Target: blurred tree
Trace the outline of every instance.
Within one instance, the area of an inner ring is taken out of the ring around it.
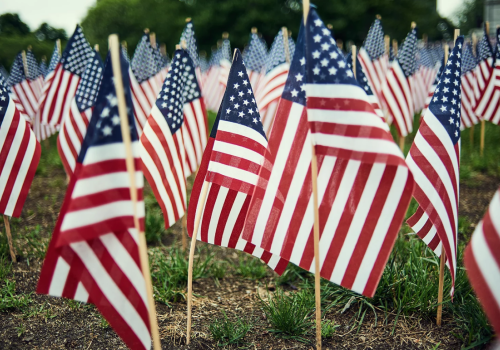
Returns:
[[[43,41],[48,40],[54,41],[58,39],[65,40],[67,40],[67,36],[65,30],[63,29],[59,29],[52,27],[46,23],[42,23],[40,26],[34,33],[36,37],[39,41]]]
[[[30,29],[27,24],[24,23],[20,18],[18,14],[7,13],[0,15],[0,35],[26,35],[30,33]]]
[[[458,13],[459,28],[463,34],[469,34],[472,29],[479,28],[482,26],[484,19],[484,0],[466,0],[462,6]]]

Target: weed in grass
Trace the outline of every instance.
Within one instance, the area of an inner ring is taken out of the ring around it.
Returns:
[[[311,275],[311,273],[303,269],[292,263],[289,263],[286,269],[282,275],[277,277],[275,281],[277,285],[288,285],[296,288],[294,283],[298,282],[302,282]]]
[[[0,253],[0,280],[2,280],[10,274],[12,266],[12,263],[8,260],[6,256],[2,256]]]
[[[164,224],[164,220],[162,214],[161,209],[154,207],[149,206],[146,212],[145,223],[145,232],[146,240],[148,244],[161,242],[162,235],[166,232]]]
[[[223,279],[225,276],[227,271],[228,265],[229,264],[225,261],[216,261],[211,265],[210,269],[210,273],[213,278],[218,279]]]
[[[254,279],[259,279],[263,278],[267,276],[267,267],[257,258],[248,256],[244,257],[240,257],[238,264],[235,268],[236,270],[236,274],[241,276],[245,278]]]
[[[24,250],[26,251],[27,256],[33,256],[42,259],[45,257],[45,254],[48,247],[48,243],[47,240],[41,237],[41,230],[40,225],[37,225],[34,230],[25,229],[26,233],[23,235],[23,239],[27,240],[24,246]]]
[[[468,217],[463,216],[459,216],[458,219],[458,233],[464,235],[471,233],[472,229],[471,228],[471,224],[473,224],[469,221]]]
[[[101,314],[97,314],[99,315],[100,323],[99,325],[101,329],[108,329],[110,326],[107,320],[103,317],[102,316]]]
[[[24,295],[25,294],[17,295],[15,293],[15,283],[5,279],[5,284],[0,290],[0,312],[3,312],[14,309],[25,309],[32,301],[31,297],[31,293]]]
[[[311,316],[315,309],[314,294],[310,293],[306,290],[297,292],[286,293],[279,287],[273,295],[268,294],[267,302],[259,294],[259,299],[261,304],[261,308],[271,326],[269,331],[285,338],[290,338],[307,343],[307,338],[304,338],[314,326],[313,318]]]
[[[233,344],[237,345],[241,344],[243,339],[253,325],[249,322],[245,322],[240,318],[236,317],[234,321],[229,320],[224,310],[222,310],[223,316],[225,317],[214,320],[209,326],[209,329],[211,333],[213,339],[218,342],[218,346],[225,346]]]
[[[334,321],[328,320],[323,320],[321,323],[321,334],[323,338],[328,338],[333,336],[339,326],[340,325],[336,325]]]
[[[19,326],[15,327],[15,328],[18,338],[22,336],[26,331],[25,325],[22,322]]]
[[[185,254],[181,249],[176,248],[172,248],[165,254],[161,249],[154,248],[150,250],[152,253],[150,258],[151,274],[153,280],[154,294],[155,299],[168,305],[168,301],[176,302],[185,298],[185,289],[187,285],[188,269],[188,260]],[[214,255],[210,253],[202,258],[201,250],[197,248],[198,258],[195,258],[193,265],[193,280],[209,276],[209,271]]]

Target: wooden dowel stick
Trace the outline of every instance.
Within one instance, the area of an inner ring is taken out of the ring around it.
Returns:
[[[438,286],[438,306],[437,313],[436,322],[438,326],[441,326],[442,320],[442,303],[443,299],[444,279],[444,275],[445,257],[445,253],[444,246],[442,246],[440,261],[439,283]]]
[[[8,242],[11,258],[14,263],[18,262],[17,261],[15,251],[14,252],[13,242],[11,234],[9,219],[7,215],[3,215],[4,222],[6,231],[6,234]]]
[[[396,57],[398,53],[398,41],[395,39],[393,39],[392,42],[393,52],[393,56]]]
[[[153,31],[149,36],[150,36],[150,43],[153,48],[156,49],[156,35]]]
[[[95,44],[94,49],[96,52],[99,52],[99,44]]]
[[[402,152],[404,153],[405,141],[405,136],[400,136],[399,139],[399,145]]]
[[[192,310],[192,282],[193,268],[194,254],[197,236],[201,220],[202,210],[197,210],[195,218],[193,234],[192,235],[189,258],[188,277],[187,313],[187,333],[186,344],[190,343],[191,328]],[[208,186],[209,182],[205,181],[198,203],[205,203],[206,198],[208,190]]]
[[[60,57],[62,54],[61,41],[62,40],[58,39],[56,41],[57,49]]]
[[[312,186],[313,196],[314,218],[314,226],[313,231],[314,239],[315,283],[315,295],[316,317],[316,348],[320,350],[322,346],[321,333],[321,306],[320,283],[320,267],[319,244],[319,212],[318,201],[317,178],[317,160],[313,143],[312,146],[312,159],[311,164]]]
[[[149,317],[153,343],[153,349],[157,350],[161,350],[161,346],[156,315],[152,284],[151,280],[145,234],[141,232],[137,212],[137,190],[135,182],[135,168],[131,142],[130,131],[121,70],[120,61],[120,49],[118,36],[115,34],[109,35],[109,47],[111,52],[111,56],[116,94],[118,102],[118,108],[121,124],[122,137],[126,152],[126,166],[130,181],[130,194],[133,205],[134,221],[134,225],[139,235],[139,251],[141,267],[145,281],[148,300]]]
[[[480,156],[483,157],[484,152],[485,138],[485,119],[481,120],[480,138]]]
[[[352,47],[352,69],[354,76],[355,80],[357,78],[356,67],[356,47],[354,44]]]
[[[390,54],[390,39],[389,35],[385,35],[384,38],[385,49],[385,53],[388,57]]]
[[[284,45],[285,55],[285,59],[288,65],[289,64],[291,63],[291,60],[289,48],[289,38],[288,31],[286,27],[282,27],[282,32]]]
[[[475,126],[473,123],[469,131],[470,141],[470,145],[471,149],[473,148],[474,140],[474,126]]]
[[[29,72],[27,62],[26,51],[23,50],[22,53],[22,58],[24,70],[24,72],[27,79],[29,75]]]

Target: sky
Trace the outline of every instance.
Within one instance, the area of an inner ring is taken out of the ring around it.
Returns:
[[[7,12],[18,13],[23,21],[29,25],[32,30],[38,28],[43,22],[47,22],[53,27],[65,29],[69,36],[74,31],[75,25],[81,21],[85,16],[88,9],[94,4],[96,0],[4,0],[0,0],[0,14]],[[466,0],[437,0],[438,11],[442,16],[451,18],[464,2]]]

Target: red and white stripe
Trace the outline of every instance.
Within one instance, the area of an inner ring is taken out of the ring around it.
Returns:
[[[377,59],[372,61],[368,53],[364,47],[361,47],[358,54],[358,58],[364,72],[368,79],[369,83],[372,88],[373,93],[376,95],[378,100],[382,101],[383,98],[382,93],[382,88],[386,79],[389,64],[389,60],[388,55],[384,54],[384,55]]]
[[[408,224],[412,229],[437,256],[440,257],[442,250],[442,244],[438,234],[436,228],[432,223],[428,216],[423,209],[419,206],[415,214],[410,217],[407,221]]]
[[[140,139],[140,153],[144,174],[154,193],[164,215],[165,227],[167,228],[171,226],[180,218],[184,215],[186,208],[186,180],[184,172],[184,161],[185,157],[182,133],[182,129],[180,129],[173,135],[163,115],[155,104],[152,110]]]
[[[201,162],[202,156],[207,143],[208,131],[208,121],[203,96],[188,103],[184,103],[184,122],[182,127],[182,131],[187,164],[185,176],[187,177],[196,172]]]
[[[484,89],[485,90],[493,70],[493,59],[494,58],[490,57],[486,59],[479,62],[474,70],[476,76],[477,84],[475,91],[476,103],[478,103],[484,93]]]
[[[39,162],[41,152],[41,148],[29,124],[17,109],[15,104],[11,98],[5,111],[0,111],[0,113],[5,112],[0,128],[0,213],[9,216],[19,217],[20,215]]]
[[[130,85],[132,96],[132,100],[134,108],[134,115],[138,134],[141,135],[143,129],[151,112],[153,106],[156,101],[157,95],[162,85],[158,86],[156,78],[153,77],[139,84],[134,75],[131,69],[129,69]]]
[[[469,71],[461,77],[461,129],[468,128],[478,123],[479,119],[474,110],[476,106],[476,102],[474,92],[476,88],[477,82],[476,77],[473,71]]]
[[[476,293],[490,322],[497,334],[500,333],[500,230],[500,189],[495,194],[483,219],[478,225],[464,254],[464,262],[470,282]]]
[[[46,81],[42,95],[39,110],[36,112],[40,114],[40,121],[42,125],[51,125],[52,127],[56,127],[60,125],[65,115],[68,115],[71,102],[75,96],[78,85],[81,79],[78,75],[72,73],[64,69],[62,63],[58,63],[53,73]]]
[[[476,107],[475,112],[478,117],[491,122],[495,124],[500,124],[500,67],[496,67],[490,71],[490,76],[486,86],[483,90],[480,86],[481,95]],[[480,85],[480,82],[478,78],[478,84]],[[478,64],[481,65],[482,63]]]
[[[421,111],[425,106],[425,102],[427,97],[428,91],[427,79],[428,77],[426,76],[430,70],[428,67],[422,67],[415,73],[414,78],[415,83],[414,86],[414,91],[412,91],[414,104],[414,111]]]
[[[271,134],[265,164],[260,173],[260,180],[252,199],[243,238],[287,259],[305,269],[314,273],[313,225],[314,221],[311,175],[312,145],[314,141],[318,160],[318,192],[320,223],[320,273],[322,277],[367,296],[373,296],[396,237],[410,199],[413,185],[412,177],[397,146],[393,142],[386,123],[376,115],[361,88],[349,85],[307,85],[306,89],[308,108],[282,98]],[[345,105],[339,101],[349,101],[349,110],[334,110]],[[365,136],[359,138],[361,128]],[[337,130],[344,130],[345,134],[339,134]]]
[[[272,69],[268,74],[266,74],[255,93],[258,107],[265,133],[269,135],[283,90],[288,76],[290,66],[288,63],[284,63]]]
[[[130,181],[125,162],[125,146],[121,143],[90,147],[87,151],[83,164],[78,164],[71,182],[45,259],[36,293],[46,294],[94,303],[104,317],[131,349],[151,349],[151,340],[145,280],[141,268],[139,257],[139,233],[134,227],[133,220],[134,210],[130,195]],[[142,229],[144,225],[143,176],[140,170],[138,142],[134,142],[132,147],[136,165],[135,181],[138,189],[137,213]]]
[[[413,129],[414,103],[412,95],[413,88],[412,87],[414,83],[412,77],[408,78],[407,79],[397,60],[393,60],[387,73],[387,77],[382,89],[383,98],[388,109],[389,122],[394,122],[400,136],[406,137]]]
[[[406,160],[409,167],[413,174],[416,184],[413,195],[429,218],[422,221],[412,217],[409,222],[421,221],[421,227],[432,234],[435,229],[444,246],[454,286],[456,266],[458,211],[459,175],[460,141],[454,145],[447,132],[443,126],[429,109],[425,115]],[[434,227],[429,229],[429,224],[425,224],[425,220],[431,220]],[[437,239],[430,236],[426,241],[431,241]],[[416,231],[419,236],[426,236],[425,232],[420,233]],[[451,294],[453,295],[454,287],[452,287]],[[414,214],[418,216],[421,211]],[[434,250],[438,248],[430,247]]]
[[[23,109],[32,122],[38,109],[39,104],[42,93],[43,85],[43,77],[41,76],[36,79],[32,81],[26,80],[26,79],[19,83],[12,86],[12,93],[17,101],[23,106]]]
[[[203,84],[202,93],[204,97],[206,108],[210,110],[218,110],[217,103],[216,101],[219,101],[219,105],[222,98],[220,95],[219,82],[218,76],[220,67],[216,66],[212,66],[205,74],[205,78]]]
[[[57,142],[58,151],[62,162],[66,172],[71,177],[75,169],[78,156],[80,152],[82,143],[86,133],[92,114],[93,108],[90,108],[82,112],[77,108],[76,98],[74,98],[71,105],[68,116],[64,119],[59,132]]]

